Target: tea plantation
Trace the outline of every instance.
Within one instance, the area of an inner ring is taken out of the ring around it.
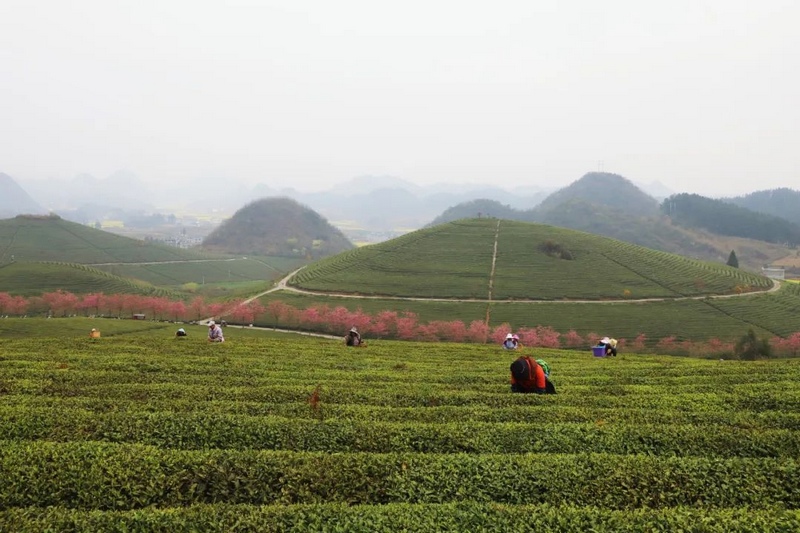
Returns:
[[[0,358],[0,531],[577,531],[800,531],[800,360],[742,362],[623,354],[616,358],[593,358],[588,351],[523,350],[548,360],[559,395],[516,395],[509,392],[508,368],[515,355],[492,345],[376,341],[361,349],[347,349],[337,340],[245,336],[230,328],[226,344],[208,345],[200,333],[178,341],[168,330],[120,332],[94,341],[81,337],[5,339]]]

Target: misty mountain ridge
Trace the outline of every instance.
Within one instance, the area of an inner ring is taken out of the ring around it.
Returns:
[[[596,211],[599,207],[617,215],[656,216],[659,211],[659,205],[656,200],[642,191],[629,180],[617,174],[598,172],[590,172],[569,185],[554,192],[536,205],[526,209],[519,209],[505,198],[500,201],[487,198],[465,202],[450,208],[432,222],[428,226],[451,221],[460,218],[471,218],[479,215],[531,222],[538,222],[555,225],[554,220],[564,218],[561,214],[569,204],[570,217],[566,222],[584,225],[579,222],[584,219],[594,220],[595,218],[575,211],[574,206],[584,206],[587,210]]]
[[[189,184],[174,184],[167,181],[149,186],[130,171],[118,171],[104,178],[98,178],[89,174],[80,174],[66,181],[53,179],[26,182],[26,187],[45,208],[75,222],[88,223],[111,219],[126,219],[120,210],[134,211],[138,215],[145,213],[178,213],[191,214],[212,213],[223,219],[249,202],[266,197],[287,197],[307,205],[332,221],[376,231],[410,230],[421,227],[451,207],[474,199],[490,199],[520,209],[529,209],[536,206],[555,190],[531,185],[523,185],[509,189],[485,183],[469,183],[459,184],[440,182],[427,185],[418,185],[404,179],[387,175],[363,175],[335,185],[326,191],[303,192],[290,187],[275,187],[265,181],[250,187],[231,178],[211,175],[200,176]]]
[[[32,182],[55,205],[80,207],[52,209],[68,219],[84,223],[107,219],[128,220],[124,213],[173,213],[192,214],[213,213],[219,221],[255,198],[288,197],[306,205],[341,228],[348,228],[352,235],[361,234],[352,228],[362,228],[374,232],[379,240],[435,222],[475,216],[479,213],[505,218],[545,223],[602,234],[654,248],[706,258],[721,251],[704,244],[707,239],[695,239],[683,233],[700,229],[659,223],[658,200],[644,191],[658,189],[662,195],[667,188],[657,182],[641,186],[615,173],[590,172],[575,182],[552,193],[533,186],[520,186],[511,191],[493,185],[440,183],[422,186],[391,176],[360,176],[321,192],[301,192],[289,187],[272,187],[263,182],[251,187],[221,177],[207,176],[188,186],[165,182],[150,188],[132,173],[120,171],[100,180],[87,174],[77,176],[66,183],[55,180]],[[787,217],[800,212],[795,203],[800,194],[790,189],[778,189],[774,191],[761,191],[726,201],[733,202],[757,201],[760,212],[780,211]]]
[[[10,218],[22,214],[30,214],[35,215],[46,214],[47,210],[40,205],[10,176],[4,173],[0,173],[0,218]]]
[[[755,269],[772,260],[784,257],[790,252],[782,244],[794,242],[795,225],[786,220],[758,213],[717,200],[705,199],[702,209],[691,217],[686,214],[674,220],[662,208],[669,200],[661,204],[623,176],[607,173],[591,172],[569,185],[555,192],[534,208],[522,210],[503,203],[490,200],[474,200],[451,207],[428,225],[433,226],[458,219],[484,216],[529,222],[536,222],[593,233],[655,249],[707,260],[724,262],[733,246],[741,247],[740,260],[743,266]],[[711,223],[715,220],[723,225],[718,228]],[[727,216],[736,209],[736,215]]]
[[[794,223],[800,225],[800,191],[787,188],[777,188],[779,189],[766,190],[753,192],[746,195],[729,198],[722,198],[724,201],[764,214],[781,217]]]

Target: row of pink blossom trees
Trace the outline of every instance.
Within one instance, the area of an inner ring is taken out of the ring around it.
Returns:
[[[32,297],[13,296],[7,293],[0,293],[0,315],[24,315],[71,316],[75,315],[94,316],[127,317],[141,313],[155,320],[189,321],[212,317],[226,318],[239,323],[252,324],[258,316],[265,312],[265,308],[256,300],[246,303],[242,300],[235,300],[224,302],[207,302],[199,296],[188,302],[161,297],[130,294],[114,294],[94,293],[77,295],[67,291],[59,290]]]
[[[548,326],[526,327],[513,331],[511,325],[506,323],[491,327],[482,321],[474,321],[467,325],[461,321],[434,321],[420,323],[416,314],[409,312],[382,311],[372,316],[360,310],[352,311],[342,306],[332,307],[321,305],[298,309],[279,301],[271,301],[266,309],[270,324],[300,329],[305,329],[333,334],[341,334],[351,327],[356,326],[363,336],[375,338],[394,338],[407,340],[466,342],[490,342],[501,343],[507,334],[512,332],[518,334],[523,345],[530,347],[585,349],[596,344],[602,336],[592,332],[581,335],[573,329],[563,334]],[[734,342],[712,338],[703,342],[683,340],[670,336],[659,339],[650,339],[643,333],[632,339],[618,338],[618,349],[639,353],[651,351],[658,353],[689,355],[703,357],[729,355],[734,352]],[[769,341],[777,355],[794,356],[800,355],[800,331],[785,338],[775,336]]]
[[[480,320],[467,324],[460,320],[420,322],[417,315],[411,312],[382,311],[371,315],[360,310],[352,311],[342,306],[315,305],[304,309],[298,309],[281,301],[272,301],[265,307],[257,301],[234,300],[225,302],[206,302],[200,295],[188,302],[161,297],[130,294],[111,294],[95,293],[79,295],[60,290],[28,298],[0,293],[0,315],[17,315],[33,314],[53,316],[84,315],[122,317],[140,313],[157,320],[189,321],[212,317],[242,324],[256,323],[340,335],[355,325],[364,337],[427,341],[471,342],[478,343],[493,342],[499,344],[512,329],[510,324],[505,323],[492,327]],[[618,339],[620,351],[669,353],[702,356],[716,356],[733,353],[734,343],[713,338],[703,342],[680,340],[673,336],[649,340],[643,333],[632,339]],[[601,335],[594,333],[580,335],[574,329],[562,334],[548,326],[522,327],[515,331],[524,346],[530,347],[583,349],[596,344]],[[776,354],[794,356],[800,355],[800,331],[784,338],[774,337],[769,341]]]

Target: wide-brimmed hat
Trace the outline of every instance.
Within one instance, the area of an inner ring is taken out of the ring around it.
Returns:
[[[513,337],[512,333],[508,333],[505,338],[508,339],[512,339]]]
[[[610,343],[610,338],[608,337],[604,337],[599,341],[602,343],[607,344],[605,343]]]
[[[208,326],[213,326],[215,325],[215,321],[211,320],[210,322],[209,320]]]

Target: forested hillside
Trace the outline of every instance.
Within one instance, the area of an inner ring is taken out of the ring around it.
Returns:
[[[766,214],[780,217],[796,224],[800,225],[800,191],[787,188],[778,188],[778,189],[758,191],[742,196],[725,199],[726,201],[751,210]]]
[[[694,194],[683,193],[671,196],[661,204],[661,210],[677,224],[688,227],[705,229],[721,235],[735,236],[794,246],[800,243],[800,226],[782,218],[752,211],[740,206]]]

